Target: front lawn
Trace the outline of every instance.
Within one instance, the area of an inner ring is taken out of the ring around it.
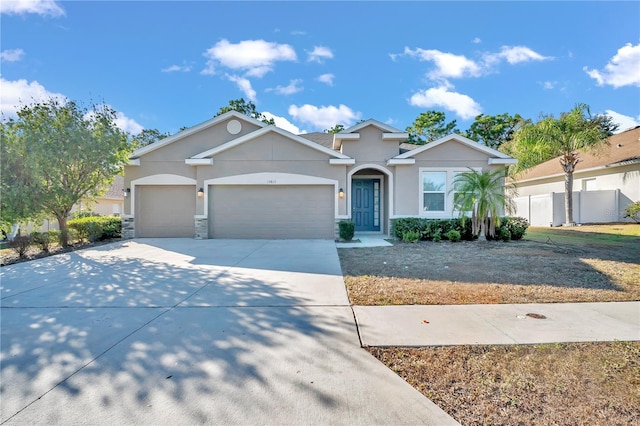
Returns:
[[[504,242],[422,242],[414,244],[396,242],[394,247],[363,249],[340,249],[339,254],[351,303],[360,305],[419,304],[530,303],[640,300],[640,225],[612,225],[565,228],[530,228],[522,241]],[[595,342],[536,345],[461,346],[414,348],[366,348],[369,352],[464,425],[617,425],[640,424],[640,342]]]
[[[527,303],[617,301],[640,300],[640,224],[618,224],[567,228],[529,228],[523,240],[504,243],[500,241],[451,243],[447,241],[436,242],[426,241],[413,244],[398,242],[392,247],[351,249],[339,249],[339,255],[351,303],[358,305],[428,304]]]

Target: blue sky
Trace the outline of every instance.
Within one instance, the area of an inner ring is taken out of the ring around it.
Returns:
[[[460,130],[467,130],[476,114],[518,114],[535,120],[542,113],[558,115],[580,102],[588,104],[593,113],[609,113],[626,129],[640,122],[640,2],[215,2],[121,1],[105,2],[3,1],[1,5],[1,107],[4,118],[14,116],[16,105],[53,96],[65,97],[86,104],[103,101],[119,112],[119,126],[133,133],[148,127],[171,133],[209,119],[230,100],[243,97],[256,103],[258,110],[274,116],[278,125],[295,133],[321,131],[339,123],[349,126],[362,119],[374,118],[403,130],[421,113],[431,109],[445,112],[448,121],[456,119]]]

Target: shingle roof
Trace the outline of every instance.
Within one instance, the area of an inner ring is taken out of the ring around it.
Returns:
[[[576,167],[575,172],[601,167],[621,165],[631,161],[640,162],[640,126],[617,134],[609,138],[610,146],[603,149],[599,155],[582,151],[578,151],[581,160]],[[518,176],[518,181],[541,178],[556,175],[563,175],[564,173],[559,161],[560,156],[528,169]]]
[[[312,133],[301,134],[297,136],[299,136],[316,143],[328,148],[333,149],[333,134],[321,132],[314,132]]]
[[[98,198],[117,199],[123,199],[124,177],[119,175],[115,177],[115,178],[112,184],[103,195]]]

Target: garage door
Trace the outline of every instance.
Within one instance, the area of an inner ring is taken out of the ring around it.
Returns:
[[[245,238],[304,239],[310,238],[333,239],[335,235],[334,187],[327,185],[282,185],[274,186],[216,185],[211,187],[209,197],[209,234],[211,238]]]
[[[136,200],[136,237],[194,237],[195,233],[194,217],[195,213],[196,193],[195,186],[181,186],[168,185],[148,186],[136,186]]]

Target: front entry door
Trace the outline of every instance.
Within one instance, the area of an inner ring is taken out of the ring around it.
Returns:
[[[355,223],[355,231],[380,231],[380,179],[353,179],[352,184],[352,219]]]

